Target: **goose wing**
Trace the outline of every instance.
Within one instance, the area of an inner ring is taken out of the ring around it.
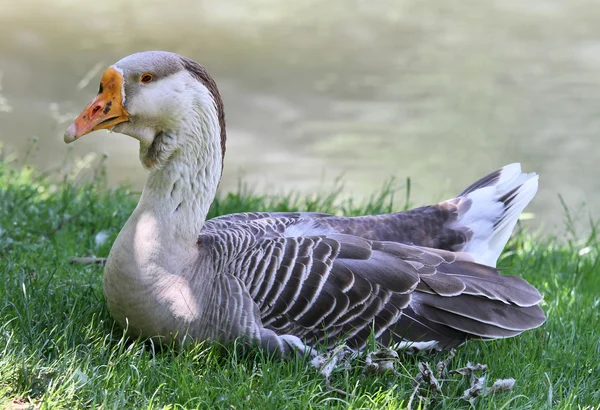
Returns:
[[[471,262],[468,255],[389,241],[378,241],[336,232],[314,234],[321,227],[313,229],[310,235],[297,236],[307,222],[301,218],[268,214],[267,218],[230,219],[209,225],[200,238],[201,244],[213,250],[213,259],[218,262],[217,270],[226,273],[239,300],[231,303],[238,310],[247,305],[241,299],[251,299],[254,305],[254,326],[265,327],[280,336],[293,335],[312,345],[321,343],[330,344],[343,337],[354,348],[363,348],[371,332],[384,343],[430,341],[437,342],[436,347],[441,348],[458,345],[468,338],[493,338],[513,336],[540,325],[546,319],[537,305],[541,299],[539,292],[521,278],[502,275],[494,268]],[[249,317],[243,312],[228,312],[231,317]]]
[[[287,221],[285,236],[295,236],[325,235],[333,233],[356,236],[376,241],[390,241],[444,250],[468,252],[474,261],[487,265],[494,266],[514,227],[520,214],[536,193],[539,179],[535,173],[523,173],[519,164],[510,164],[485,176],[472,184],[458,196],[435,205],[426,206],[403,212],[388,214],[353,217],[342,217],[319,213],[260,213],[234,214],[208,221],[225,227],[237,223],[268,218]]]
[[[452,250],[459,250],[469,240],[469,235],[465,228],[452,226],[450,224],[458,219],[461,209],[457,201],[447,201],[437,205],[420,207],[408,211],[386,214],[351,217],[336,216],[331,214],[312,212],[260,212],[238,213],[217,217],[207,221],[209,229],[232,227],[235,224],[264,219],[285,220],[286,236],[305,236],[336,233],[351,235],[373,240],[398,242],[439,249]]]

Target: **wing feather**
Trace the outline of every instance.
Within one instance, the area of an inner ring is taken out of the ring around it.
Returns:
[[[232,295],[246,294],[260,316],[239,312],[250,309],[243,298],[230,296],[228,309],[234,320],[240,321],[242,327],[250,328],[258,324],[280,336],[289,335],[301,338],[309,344],[324,343],[331,344],[344,337],[351,347],[362,348],[372,333],[382,343],[437,341],[437,348],[457,346],[469,338],[491,338],[512,336],[544,323],[544,315],[537,305],[541,299],[539,292],[521,278],[502,275],[494,268],[475,263],[465,254],[403,243],[376,240],[338,232],[322,233],[323,221],[330,223],[338,218],[319,214],[314,218],[321,230],[321,234],[289,237],[285,235],[294,224],[301,223],[296,233],[307,229],[306,214],[286,214],[278,218],[270,214],[249,214],[245,219],[239,216],[217,221],[203,234],[213,238],[200,241],[205,245],[213,244],[218,256],[237,260],[230,273],[237,277],[242,287],[229,290]],[[227,249],[236,251],[227,255]]]

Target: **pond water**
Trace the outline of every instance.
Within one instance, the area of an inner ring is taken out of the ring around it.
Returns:
[[[203,63],[217,80],[225,102],[229,142],[221,190],[235,189],[240,178],[261,192],[325,191],[342,175],[345,195],[366,197],[394,175],[399,188],[411,176],[413,204],[425,204],[451,197],[482,175],[511,162],[522,162],[524,170],[541,173],[540,190],[529,211],[534,212],[536,224],[549,231],[562,232],[565,220],[558,193],[584,226],[589,215],[600,215],[599,141],[600,125],[600,8],[595,0],[451,0],[442,2],[411,0],[302,0],[294,2],[281,0],[212,1],[182,0],[81,1],[3,0],[0,16],[0,139],[8,149],[21,155],[33,136],[39,137],[39,151],[31,159],[41,170],[60,168],[67,156],[82,157],[91,152],[106,154],[110,184],[125,182],[141,189],[146,175],[137,159],[137,142],[122,135],[97,132],[68,147],[61,142],[64,129],[95,93],[103,69],[129,53],[160,48],[177,52]]]

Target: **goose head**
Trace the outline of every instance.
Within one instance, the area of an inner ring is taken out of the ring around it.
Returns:
[[[64,142],[70,143],[93,131],[105,129],[131,136],[140,142],[140,160],[146,168],[153,170],[162,168],[174,155],[181,151],[196,152],[212,142],[220,141],[221,163],[225,152],[225,126],[223,104],[215,82],[204,67],[194,61],[174,53],[159,51],[148,51],[127,56],[108,68],[102,76],[98,93],[86,106],[83,111],[64,133]]]

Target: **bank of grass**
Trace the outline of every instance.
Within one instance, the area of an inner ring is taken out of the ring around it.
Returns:
[[[137,196],[124,188],[108,189],[101,176],[89,182],[75,182],[67,176],[61,183],[53,183],[30,169],[0,162],[0,370],[0,408],[240,408],[257,409],[356,408],[406,408],[413,389],[412,382],[419,361],[438,362],[446,354],[402,356],[395,375],[364,375],[360,357],[351,369],[334,369],[330,384],[353,395],[347,397],[327,389],[323,376],[303,359],[280,361],[238,346],[199,345],[189,350],[164,349],[161,353],[147,343],[125,340],[106,310],[101,287],[102,267],[68,264],[73,256],[107,256],[113,240],[136,203]],[[558,409],[591,408],[600,403],[600,245],[592,228],[592,235],[585,240],[559,241],[521,233],[512,240],[498,265],[523,276],[542,291],[548,322],[542,327],[512,339],[489,342],[472,342],[459,349],[451,366],[460,368],[469,361],[489,365],[488,380],[514,377],[517,383],[511,392],[480,398],[472,406],[460,398],[469,382],[453,377],[443,383],[443,395],[436,395],[429,408],[479,408]],[[296,196],[274,197],[253,195],[241,189],[238,193],[220,195],[210,215],[252,210],[299,210],[354,214],[387,212],[404,207],[404,193],[398,193],[394,202],[393,190],[385,189],[363,206],[347,201],[336,205],[336,194],[312,197]]]

